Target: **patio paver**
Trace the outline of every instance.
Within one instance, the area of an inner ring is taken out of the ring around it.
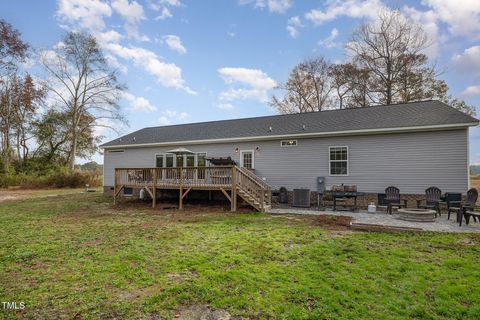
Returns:
[[[362,211],[358,212],[342,211],[320,210],[297,208],[272,208],[266,212],[273,214],[289,214],[312,215],[324,215],[347,216],[353,217],[352,224],[365,225],[374,227],[407,228],[418,229],[424,231],[447,232],[461,233],[466,232],[480,232],[480,223],[477,223],[471,220],[468,227],[464,222],[461,227],[455,221],[455,216],[451,216],[449,221],[447,219],[447,215],[443,213],[441,217],[437,217],[435,222],[412,222],[401,220],[399,219],[399,215],[395,213],[391,215],[387,214],[383,211],[377,212],[373,214]]]

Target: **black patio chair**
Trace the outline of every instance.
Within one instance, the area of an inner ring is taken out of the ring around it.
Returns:
[[[475,222],[476,220],[477,222],[477,217],[480,222],[480,212],[476,211],[471,211],[466,208],[468,207],[462,207],[461,209],[462,217],[461,217],[459,222],[459,226],[463,225],[462,224],[463,217],[465,217],[466,224],[468,225],[470,220],[470,217],[473,217]]]
[[[461,226],[462,221],[464,216],[468,226],[468,224],[471,216],[475,220],[473,221],[477,222],[477,217],[480,222],[480,213],[475,211],[476,208],[480,208],[476,203],[478,199],[478,191],[474,188],[472,188],[467,191],[466,201],[461,202],[457,204],[458,207],[453,210],[457,212],[457,220]],[[450,211],[449,214],[450,216]]]
[[[434,186],[430,187],[425,190],[425,199],[421,199],[417,200],[417,208],[429,209],[437,211],[436,212],[435,217],[436,217],[438,213],[439,217],[441,215],[439,203],[440,202],[442,193],[440,189]],[[422,204],[422,201],[425,201],[425,204]]]
[[[403,200],[403,203],[401,202],[400,191],[397,187],[391,186],[390,186],[385,189],[385,202],[387,205],[387,214],[392,214],[392,208],[394,207],[403,208],[401,207],[406,208],[407,206],[407,200]]]
[[[457,214],[457,221],[458,223],[459,216],[458,216],[462,199],[462,195],[461,193],[457,193],[447,192],[444,197],[444,202],[442,203],[446,203],[447,207],[447,213],[448,213],[447,217],[448,221],[452,212],[456,212]]]

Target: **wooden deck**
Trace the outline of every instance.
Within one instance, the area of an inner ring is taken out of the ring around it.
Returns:
[[[179,190],[179,208],[183,209],[183,200],[188,193],[192,190],[220,190],[230,202],[232,211],[236,211],[237,207],[237,195],[242,198],[256,209],[261,211],[265,211],[271,207],[271,187],[252,172],[246,169],[235,166],[216,166],[212,167],[194,167],[154,168],[115,168],[114,203],[117,197],[124,188],[132,188],[145,189],[150,195],[152,199],[152,206],[155,207],[156,203],[157,190],[166,189],[172,189]]]

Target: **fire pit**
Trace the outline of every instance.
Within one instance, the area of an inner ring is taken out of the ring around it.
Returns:
[[[407,208],[405,209],[398,209],[399,217],[399,219],[407,221],[416,222],[434,222],[435,220],[435,210],[423,209],[417,209]]]

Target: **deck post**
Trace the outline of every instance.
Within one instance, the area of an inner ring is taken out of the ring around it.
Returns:
[[[232,166],[232,177],[231,181],[232,185],[231,192],[231,211],[234,212],[237,210],[237,203],[236,184],[236,167],[234,166]]]
[[[264,212],[265,212],[265,192],[262,187],[261,200],[260,198],[261,202],[261,211]]]
[[[114,206],[116,204],[116,200],[117,186],[117,175],[118,171],[117,168],[115,168],[114,173],[114,197],[113,202]]]
[[[179,196],[179,210],[183,210],[183,167],[180,167],[179,171],[180,175],[180,179]]]
[[[156,204],[156,193],[157,175],[157,170],[155,167],[153,170],[153,191],[152,204],[152,208],[155,208]]]

